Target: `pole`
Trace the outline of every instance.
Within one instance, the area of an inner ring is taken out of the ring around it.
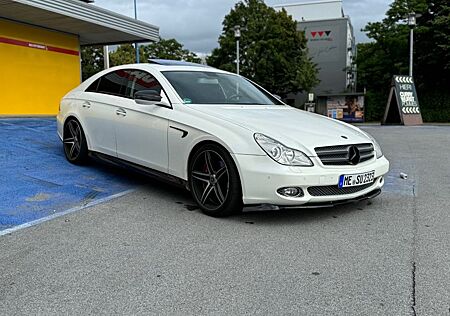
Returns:
[[[238,37],[236,44],[236,56],[237,54],[236,63],[237,65],[236,72],[239,76],[240,71],[239,66],[240,68],[240,61],[239,44],[239,39]]]
[[[140,63],[140,56],[139,49],[139,45],[136,41],[135,45],[136,55],[136,63]],[[137,7],[136,0],[134,0],[134,12],[135,18],[137,21]]]
[[[413,29],[411,26],[410,33],[410,54],[409,71],[409,76],[412,77],[413,75]]]
[[[108,69],[110,67],[109,62],[109,48],[106,44],[106,46],[104,46],[104,69]]]

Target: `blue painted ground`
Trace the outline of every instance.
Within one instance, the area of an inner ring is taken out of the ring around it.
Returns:
[[[57,135],[55,119],[29,118],[23,119],[9,118],[0,120],[0,231],[18,225],[22,224],[112,195],[134,188],[143,180],[133,174],[127,174],[119,169],[96,163],[92,163],[87,166],[76,166],[67,162],[63,154],[62,144]]]

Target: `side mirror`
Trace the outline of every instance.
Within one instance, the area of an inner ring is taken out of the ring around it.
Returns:
[[[161,101],[162,98],[160,94],[157,90],[140,90],[142,91],[137,91],[134,95],[135,102],[139,104],[155,104]]]

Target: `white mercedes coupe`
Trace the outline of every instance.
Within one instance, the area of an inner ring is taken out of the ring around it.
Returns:
[[[371,198],[379,194],[384,183],[383,175],[388,172],[389,164],[376,140],[368,134],[349,124],[288,106],[257,84],[241,76],[202,65],[153,59],[151,63],[126,65],[110,68],[93,76],[71,91],[62,99],[57,120],[58,134],[62,141],[66,157],[71,163],[82,164],[91,156],[185,186],[204,213],[213,216],[227,216],[242,210],[242,206],[267,204],[281,208],[296,207],[323,207]]]

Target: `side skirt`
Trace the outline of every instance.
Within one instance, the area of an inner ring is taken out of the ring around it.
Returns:
[[[142,166],[122,159],[101,153],[97,152],[90,151],[88,156],[98,161],[103,162],[119,167],[136,172],[155,179],[174,185],[188,189],[188,182],[184,180],[166,173]]]

